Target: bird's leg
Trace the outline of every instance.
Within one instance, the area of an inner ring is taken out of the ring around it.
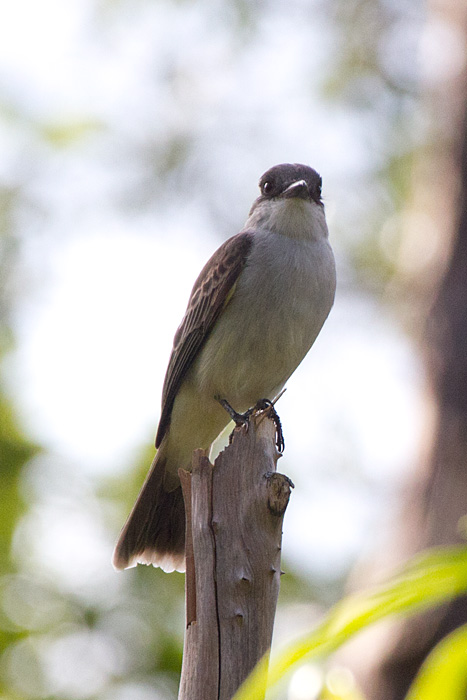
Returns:
[[[237,427],[248,426],[249,419],[255,409],[253,408],[248,409],[245,413],[239,413],[231,406],[227,400],[216,396],[216,399],[226,411],[235,423]]]

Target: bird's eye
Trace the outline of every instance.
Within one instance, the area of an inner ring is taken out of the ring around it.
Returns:
[[[271,193],[273,190],[273,184],[271,181],[267,181],[263,184],[262,188],[263,194],[267,195]]]

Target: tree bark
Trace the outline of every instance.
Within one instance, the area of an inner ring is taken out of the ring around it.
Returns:
[[[269,652],[280,581],[280,560],[283,517],[289,500],[291,483],[288,478],[275,472],[278,455],[275,444],[275,426],[265,411],[252,416],[248,428],[236,428],[230,445],[217,457],[214,468],[202,450],[196,450],[193,456],[192,473],[180,472],[187,514],[187,570],[186,581],[187,623],[179,700],[229,700],[258,661]]]

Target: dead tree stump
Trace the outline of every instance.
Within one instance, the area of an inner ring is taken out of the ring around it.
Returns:
[[[275,472],[278,455],[275,443],[275,426],[265,410],[252,416],[248,429],[236,428],[230,445],[217,458],[213,467],[202,449],[194,452],[191,473],[180,470],[187,515],[187,555],[186,598],[187,620],[179,700],[229,700],[256,664],[270,648],[281,573],[280,563],[282,524],[292,485],[289,478]]]

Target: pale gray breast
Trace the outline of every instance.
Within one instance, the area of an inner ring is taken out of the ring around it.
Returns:
[[[311,241],[296,240],[266,232],[255,235],[255,242],[246,266],[238,281],[233,298],[217,322],[196,364],[196,374],[201,386],[210,394],[220,394],[230,400],[237,410],[242,410],[261,398],[272,398],[271,392],[280,389],[307,353],[317,336],[332,306],[335,288],[335,271],[332,251],[325,237]]]
[[[333,254],[327,239],[301,240],[291,239],[278,234],[259,235],[238,287],[238,301],[246,306],[248,298],[255,300],[250,322],[268,338],[272,351],[281,348],[289,354],[292,371],[310,348],[321,328],[332,306],[335,290],[335,270]]]

